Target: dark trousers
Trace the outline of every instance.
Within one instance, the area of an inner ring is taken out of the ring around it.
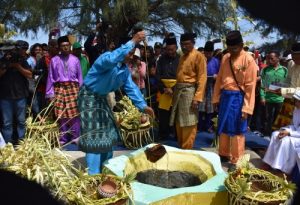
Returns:
[[[214,113],[210,113],[200,112],[199,113],[198,131],[208,131],[211,127],[212,129],[213,124],[212,119],[214,117]]]
[[[170,126],[169,125],[171,113],[171,107],[170,110],[158,109],[159,115],[159,137],[160,139],[164,139],[168,138],[168,137],[172,132],[173,128]]]
[[[266,121],[266,117],[265,115],[266,111],[265,110],[265,106],[260,103],[260,96],[257,96],[255,100],[255,105],[254,109],[253,114],[252,116],[249,116],[248,121],[248,126],[252,129],[250,130],[256,131],[254,130],[258,131],[263,132],[264,128],[264,122]]]
[[[25,126],[26,116],[25,118],[26,112],[26,98],[20,98],[22,99],[10,100],[0,100],[0,106],[2,117],[2,134],[6,143],[11,142],[12,144],[13,140],[14,126],[14,116],[16,119],[16,127],[19,140],[20,139],[24,138],[26,130],[26,124]]]
[[[280,111],[283,104],[284,103],[272,103],[266,102],[266,121],[264,133],[265,136],[271,136],[272,132],[272,126],[278,115]]]

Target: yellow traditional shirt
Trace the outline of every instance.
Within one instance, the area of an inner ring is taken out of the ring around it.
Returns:
[[[241,111],[250,114],[254,113],[253,112],[255,100],[255,88],[256,84],[258,67],[253,57],[246,52],[242,50],[237,58],[232,59],[233,69],[234,72],[239,85],[245,93],[243,107]],[[231,71],[230,64],[230,54],[228,53],[223,56],[219,73],[216,80],[212,102],[215,103],[219,103],[221,91],[222,89],[227,90],[233,90],[240,91],[235,81]]]
[[[193,101],[194,100],[201,102],[202,102],[204,94],[206,83],[207,78],[206,59],[204,55],[195,49],[192,50],[192,51],[187,54],[182,55],[180,58],[176,76],[177,80],[177,83],[192,83],[197,85]]]

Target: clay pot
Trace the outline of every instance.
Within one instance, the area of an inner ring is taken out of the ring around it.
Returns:
[[[98,192],[101,197],[106,198],[110,198],[116,195],[117,191],[117,187],[116,183],[110,180],[106,180],[102,182],[98,187]]]
[[[142,115],[140,119],[140,123],[143,124],[147,122],[148,120],[148,119],[147,115]]]
[[[150,148],[147,148],[145,151],[145,152],[147,159],[148,160],[153,163],[154,163],[160,159],[166,154],[166,150],[164,146],[162,144],[158,144]]]

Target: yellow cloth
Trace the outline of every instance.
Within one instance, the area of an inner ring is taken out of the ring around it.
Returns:
[[[228,195],[227,191],[222,191],[224,192],[218,192],[198,193],[188,193],[182,194],[167,198],[157,202],[152,203],[149,205],[174,205],[178,204],[183,205],[195,204],[208,205],[228,205]]]
[[[213,165],[206,159],[202,157],[197,154],[183,152],[173,151],[168,151],[162,158],[155,163],[148,161],[146,156],[144,152],[135,156],[130,158],[131,163],[127,163],[125,167],[124,174],[126,175],[140,172],[145,170],[154,169],[173,171],[185,171],[193,174],[197,176],[200,180],[203,183],[216,175]]]
[[[166,110],[170,110],[170,108],[172,105],[172,96],[165,94],[161,94],[159,100],[159,108],[162,109]],[[161,79],[161,80],[165,86],[167,88],[171,88],[176,84],[176,80],[174,79]]]

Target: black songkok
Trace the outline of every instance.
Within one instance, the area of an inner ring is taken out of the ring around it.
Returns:
[[[177,45],[177,42],[175,37],[169,37],[171,38],[166,38],[166,42],[165,40],[166,44],[167,45]]]
[[[196,35],[195,33],[185,33],[181,35],[180,39],[181,43],[183,41],[189,41],[187,40],[195,41]]]
[[[70,43],[68,36],[63,36],[59,37],[57,41],[58,42],[58,46],[59,45],[64,42],[66,42]]]
[[[204,51],[211,52],[215,51],[214,50],[214,43],[212,41],[208,41],[205,43],[204,50]]]
[[[236,30],[232,30],[234,31],[230,31],[226,36],[226,43],[228,46],[232,46],[239,45],[237,44],[243,43],[242,35],[241,35],[240,31]]]
[[[291,51],[294,53],[300,53],[300,42],[296,42],[298,43],[294,43],[292,46]]]

